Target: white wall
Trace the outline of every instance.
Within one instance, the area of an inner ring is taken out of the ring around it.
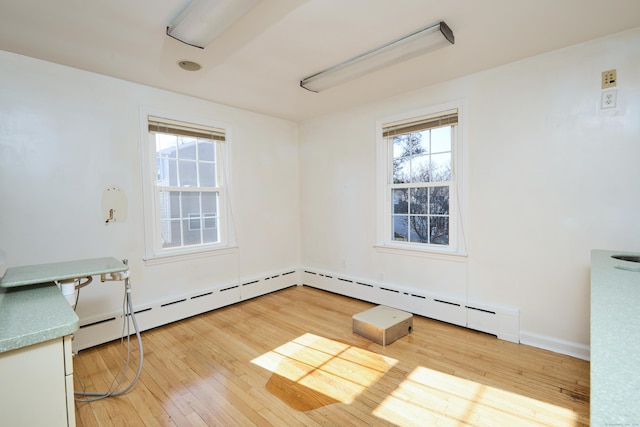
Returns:
[[[521,61],[355,109],[309,120],[300,124],[300,171],[303,266],[374,281],[411,287],[485,303],[520,308],[521,342],[577,353],[589,350],[589,266],[591,248],[640,251],[640,95],[640,29]],[[466,140],[468,168],[467,241],[468,256],[465,262],[384,253],[374,250],[376,225],[375,160],[376,150],[375,121],[387,116],[457,100],[466,102]],[[600,72],[617,68],[618,84],[618,107],[610,110],[600,110]]]
[[[297,124],[0,51],[0,246],[7,253],[9,266],[108,256],[130,259],[135,301],[140,306],[239,279],[301,265],[371,281],[406,286],[470,301],[520,308],[523,342],[560,349],[564,345],[578,349],[589,345],[589,251],[593,248],[640,251],[640,199],[637,188],[640,177],[640,28],[427,88],[377,103]],[[147,267],[142,259],[144,255],[139,106],[165,108],[169,106],[233,125],[232,158],[233,211],[240,249],[239,253]],[[467,239],[468,257],[463,262],[375,251],[376,168],[375,121],[379,118],[455,100],[465,100],[468,162]],[[83,290],[78,310],[81,317],[120,310],[120,283],[92,284]],[[113,184],[123,189],[129,201],[128,221],[105,226],[100,210],[102,191]],[[600,111],[600,72],[615,67],[618,73],[618,109]]]
[[[9,267],[107,256],[130,259],[135,304],[143,305],[254,275],[295,267],[299,262],[299,239],[297,124],[152,88],[0,51],[0,246],[7,254]],[[232,132],[231,157],[232,205],[239,252],[195,260],[148,266],[144,262],[144,223],[141,172],[139,111],[141,106],[165,110],[172,109],[230,124]],[[81,290],[78,312],[81,317],[121,310],[122,283],[95,283]],[[128,200],[128,217],[126,221],[105,225],[101,210],[102,192],[112,184],[122,188]]]

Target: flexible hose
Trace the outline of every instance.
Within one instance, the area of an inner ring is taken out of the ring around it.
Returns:
[[[93,278],[92,276],[89,276],[84,278],[85,280],[84,282],[80,282],[81,279],[78,279],[78,284],[75,285],[75,290],[78,290],[86,286],[92,282]]]
[[[121,378],[116,385],[110,390],[106,392],[75,392],[75,396],[85,396],[85,399],[76,397],[75,401],[84,402],[91,402],[113,396],[119,396],[124,394],[131,390],[138,380],[141,374],[142,370],[144,356],[141,336],[133,308],[131,293],[131,288],[128,276],[125,280],[125,296],[123,313],[125,318],[126,331],[123,331],[127,336],[128,343],[127,348],[127,361]],[[126,388],[119,390],[121,386],[129,366],[130,345],[129,322],[126,316],[130,316],[133,325],[139,348],[139,357],[138,368],[135,377]]]

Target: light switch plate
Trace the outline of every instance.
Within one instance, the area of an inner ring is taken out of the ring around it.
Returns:
[[[616,86],[617,78],[617,73],[615,69],[611,70],[605,71],[602,72],[602,89],[604,89],[611,88]]]

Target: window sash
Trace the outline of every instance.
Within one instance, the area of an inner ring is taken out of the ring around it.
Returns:
[[[196,212],[185,212],[184,200],[181,195],[184,193],[193,193],[193,191],[183,191],[179,188],[178,190],[166,193],[165,197],[172,197],[172,194],[178,197],[177,205],[169,206],[174,202],[163,200],[169,204],[163,204],[160,196],[160,192],[156,193],[157,210],[162,210],[163,206],[169,210],[169,215],[162,215],[159,211],[157,216],[159,223],[156,225],[159,239],[161,243],[158,249],[162,252],[212,246],[220,244],[222,237],[219,231],[219,224],[222,219],[220,216],[220,192],[197,192],[216,195],[215,211],[206,210],[202,205],[202,200],[199,200]],[[201,218],[204,222],[213,220],[215,225],[212,227],[200,227],[196,229],[192,227],[195,213],[199,222]],[[189,232],[197,232],[197,235],[186,236],[186,230],[182,228],[186,223]],[[206,230],[215,230],[214,236],[208,234],[212,234]],[[174,230],[172,225],[178,224],[178,228]]]
[[[411,245],[419,245],[423,247],[432,247],[447,248],[451,246],[452,239],[451,224],[451,215],[452,207],[450,204],[453,186],[451,182],[445,183],[427,183],[428,185],[394,184],[389,186],[388,196],[390,201],[389,206],[390,227],[388,236],[391,242],[399,242]],[[446,212],[441,212],[431,199],[431,195],[427,196],[427,199],[424,204],[418,204],[414,206],[410,191],[417,189],[425,189],[446,188],[448,196],[446,206]],[[438,236],[431,236],[431,226],[432,222],[439,222],[443,220],[446,222],[441,225],[446,224],[446,242],[442,241],[438,242]],[[395,190],[406,190],[406,207],[397,212],[394,203]],[[412,238],[412,236],[420,237],[418,230],[413,230],[410,223],[420,217],[428,229],[422,231],[428,231],[426,238]],[[406,228],[406,236],[403,238],[396,234],[398,230],[398,220],[402,221],[406,221],[404,224],[400,223],[400,229]]]

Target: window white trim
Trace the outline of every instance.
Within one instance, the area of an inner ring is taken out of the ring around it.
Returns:
[[[387,252],[409,254],[419,254],[443,256],[467,256],[466,239],[467,222],[466,213],[467,181],[467,163],[465,146],[466,138],[466,106],[464,101],[456,101],[384,117],[376,120],[376,152],[377,164],[376,177],[376,243],[374,247],[381,252]],[[392,154],[391,148],[383,134],[383,128],[390,124],[405,123],[415,118],[438,115],[457,109],[458,113],[458,122],[452,144],[453,185],[450,190],[450,229],[449,246],[399,242],[391,239],[391,201],[388,180],[389,173],[388,169]]]
[[[226,253],[236,247],[230,196],[231,191],[231,170],[230,166],[232,139],[232,127],[227,123],[216,121],[198,114],[190,113],[183,110],[161,109],[141,105],[139,112],[141,167],[142,171],[145,254],[144,260],[148,265],[197,258],[216,252]],[[155,149],[149,129],[149,117],[158,117],[170,119],[177,122],[198,124],[202,126],[225,130],[225,142],[218,143],[217,155],[221,161],[222,170],[219,176],[221,189],[219,199],[220,218],[219,223],[220,231],[220,242],[215,244],[209,244],[167,249],[162,249],[160,239],[159,228],[160,213],[155,198],[156,185],[155,187],[156,174]]]
[[[236,246],[230,246],[225,248],[201,250],[196,252],[186,253],[181,253],[155,257],[144,257],[145,265],[150,266],[182,261],[191,260],[215,256],[231,254],[237,254],[238,250]]]

